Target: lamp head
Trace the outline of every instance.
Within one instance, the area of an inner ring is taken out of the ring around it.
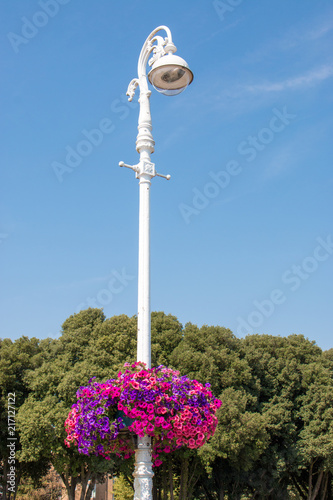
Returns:
[[[193,81],[193,74],[185,60],[174,54],[170,53],[159,58],[152,66],[152,68],[148,74],[148,78],[150,82],[158,92],[162,93],[165,95],[175,95],[180,93]]]

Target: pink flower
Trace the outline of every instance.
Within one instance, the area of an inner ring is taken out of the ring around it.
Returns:
[[[194,439],[191,438],[190,440],[189,438],[188,445],[190,448],[194,448],[196,447],[196,443]]]
[[[153,433],[155,429],[153,425],[150,422],[146,427],[146,432],[149,433]]]
[[[154,408],[153,403],[152,405],[151,403],[147,405],[147,411],[148,413],[152,413],[154,412]]]

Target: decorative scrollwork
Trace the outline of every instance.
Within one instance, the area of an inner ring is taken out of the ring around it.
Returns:
[[[133,474],[134,478],[134,500],[152,500],[152,479],[154,475],[152,468],[151,456],[150,443],[150,438],[145,437],[139,441],[138,445],[138,449],[136,451],[136,464],[135,471]]]
[[[139,85],[139,81],[137,78],[133,78],[135,79],[132,79],[128,86],[127,92],[126,93],[129,97],[128,96],[128,101],[132,101],[133,98],[135,94],[135,91],[138,85]]]
[[[138,178],[143,174],[147,174],[152,177],[155,177],[156,173],[155,166],[155,164],[151,162],[143,160],[138,164],[137,178]],[[141,450],[141,453],[144,453],[144,450]],[[149,146],[148,142],[147,144],[147,148]]]
[[[158,43],[154,46],[153,51],[153,55],[149,61],[148,63],[151,67],[155,61],[156,61],[162,56],[166,53],[164,49],[165,46],[168,42],[168,37],[164,38],[160,36],[155,36],[150,42],[150,47],[148,47],[149,52],[151,51],[153,44],[154,40]]]

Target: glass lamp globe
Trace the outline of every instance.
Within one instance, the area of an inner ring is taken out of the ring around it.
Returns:
[[[165,95],[175,95],[180,93],[193,81],[193,74],[185,60],[178,56],[171,53],[161,57],[153,64],[152,68],[148,74],[148,78],[150,82],[158,92],[162,93]]]

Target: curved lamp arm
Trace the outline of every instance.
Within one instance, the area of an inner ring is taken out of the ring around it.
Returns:
[[[149,61],[149,66],[151,66],[154,62],[167,53],[173,53],[177,50],[172,41],[172,37],[170,29],[165,26],[159,26],[152,31],[145,41],[141,50],[138,62],[138,78],[133,79],[130,83],[126,94],[129,96],[129,101],[132,100],[137,86],[139,86],[141,91],[148,91],[147,76],[146,69],[149,57],[152,51],[154,53],[153,57]],[[166,32],[167,36],[164,38],[155,34],[162,30]]]
[[[127,90],[128,100],[132,101],[136,88],[140,87],[140,96],[139,98],[140,108],[138,124],[138,134],[136,144],[136,148],[140,156],[140,171],[137,175],[139,178],[141,173],[146,173],[152,177],[156,175],[154,167],[150,160],[150,154],[154,152],[154,147],[155,143],[152,134],[152,124],[149,99],[151,92],[148,87],[147,74],[146,70],[148,62],[150,66],[161,57],[167,53],[173,53],[177,50],[172,41],[172,37],[170,29],[165,26],[159,26],[152,31],[145,41],[141,50],[138,62],[138,78],[134,78],[130,83]],[[167,36],[164,38],[156,34],[161,30],[165,31]],[[148,61],[149,57],[153,51],[154,56]]]

